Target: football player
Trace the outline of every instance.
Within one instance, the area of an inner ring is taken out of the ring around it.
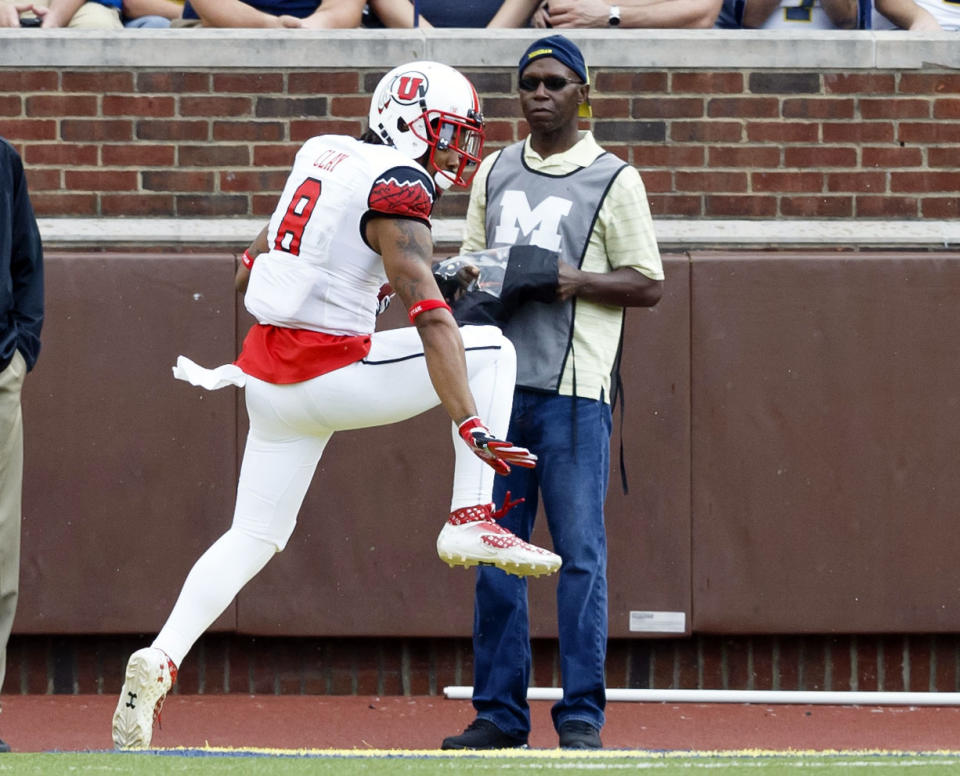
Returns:
[[[523,541],[499,526],[491,499],[494,473],[507,474],[512,466],[535,467],[536,457],[506,440],[517,360],[512,345],[495,326],[457,326],[432,274],[431,212],[440,191],[454,185],[467,186],[481,154],[485,130],[476,91],[464,75],[440,63],[421,61],[394,68],[378,83],[370,106],[368,131],[359,139],[334,135],[313,137],[302,145],[272,217],[244,254],[236,281],[255,320],[236,362],[209,370],[180,356],[174,376],[210,389],[231,385],[244,386],[250,427],[242,464],[232,525],[191,568],[171,615],[151,645],[131,655],[113,721],[113,739],[118,748],[149,747],[155,716],[187,652],[242,588],[287,543],[322,452],[335,431],[383,425],[410,418],[441,403],[453,421],[455,468],[450,514],[437,539],[438,554],[451,565],[489,564],[520,576],[550,573],[560,568],[559,556]],[[386,283],[406,307],[412,327],[375,332],[375,320]]]

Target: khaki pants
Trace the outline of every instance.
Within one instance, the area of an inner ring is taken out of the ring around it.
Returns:
[[[77,11],[66,27],[74,29],[124,29],[121,21],[119,11],[96,2],[85,2]],[[23,0],[0,0],[4,4],[22,4]],[[31,11],[21,13],[21,17],[35,17]]]
[[[0,374],[0,688],[2,688],[6,669],[6,648],[11,631],[17,603],[19,584],[23,450],[22,416],[20,399],[22,386],[26,372],[26,363],[20,352],[16,351],[9,365]]]

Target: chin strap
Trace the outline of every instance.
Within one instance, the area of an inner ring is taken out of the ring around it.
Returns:
[[[446,191],[454,185],[454,181],[450,178],[438,171],[434,175],[434,182],[437,187],[443,191]]]

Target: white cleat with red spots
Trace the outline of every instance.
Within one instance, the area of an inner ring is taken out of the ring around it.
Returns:
[[[452,566],[491,565],[516,576],[540,576],[556,572],[561,567],[561,558],[555,553],[524,541],[495,521],[491,505],[479,505],[453,511],[437,538],[437,550],[440,558]]]
[[[138,749],[150,747],[154,723],[158,720],[164,698],[176,680],[177,668],[166,654],[160,649],[149,647],[134,652],[128,661],[124,683],[113,718],[112,733],[116,749]]]

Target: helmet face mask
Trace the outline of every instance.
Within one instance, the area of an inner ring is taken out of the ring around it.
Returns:
[[[413,160],[419,160],[429,152],[428,163],[436,170],[435,181],[442,190],[454,185],[467,186],[481,158],[484,138],[483,121],[476,92],[468,80],[453,68],[434,62],[413,62],[396,68],[388,73],[377,86],[370,107],[370,128],[388,145],[393,146]],[[459,160],[456,171],[437,164],[435,157],[438,152],[455,152]]]
[[[429,161],[441,178],[436,181],[442,188],[452,185],[467,186],[472,178],[481,159],[484,137],[481,115],[471,109],[467,118],[429,110],[420,122],[415,122],[410,128],[415,134],[418,128],[427,127],[427,137],[421,137],[431,148]],[[436,153],[450,150],[456,153],[459,159],[459,165],[455,171],[446,170],[435,162]],[[450,182],[446,186],[443,182],[443,178]]]

